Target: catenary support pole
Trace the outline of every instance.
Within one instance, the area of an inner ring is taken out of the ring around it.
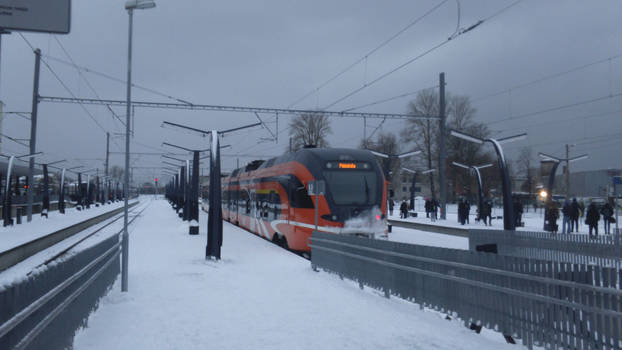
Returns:
[[[440,157],[439,172],[441,205],[441,219],[446,221],[446,211],[447,207],[446,203],[447,197],[446,172],[446,129],[445,84],[445,72],[440,73],[439,82],[439,89],[440,93],[439,100],[439,105],[440,125],[439,129],[440,137]]]
[[[47,163],[42,165],[43,171],[43,192],[42,203],[41,216],[45,216],[47,219],[48,215],[50,201],[49,190],[49,178],[48,167]]]
[[[195,150],[193,153],[193,158],[192,175],[190,195],[190,215],[189,234],[194,235],[199,235],[199,207],[198,203],[199,197],[199,187],[200,151]]]
[[[30,138],[29,142],[30,150],[30,154],[36,154],[36,138],[37,122],[39,90],[39,79],[40,67],[41,51],[37,49],[34,51],[35,55],[35,66],[33,88],[31,122]],[[29,223],[32,219],[33,205],[34,172],[35,161],[34,157],[29,157],[29,164],[28,181],[29,185],[27,189],[27,220]]]

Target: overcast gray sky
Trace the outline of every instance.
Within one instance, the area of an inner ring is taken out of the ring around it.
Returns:
[[[338,111],[438,84],[438,74],[445,71],[448,92],[471,96],[479,121],[488,122],[496,137],[528,131],[528,139],[506,147],[510,158],[524,145],[531,144],[534,150],[561,156],[565,143],[576,144],[571,154],[590,153],[590,159],[575,164],[574,169],[619,168],[622,164],[622,95],[622,56],[621,2],[616,0],[580,1],[545,1],[525,0],[375,84],[330,108]],[[134,83],[198,104],[287,107],[443,1],[292,1],[221,1],[174,0],[157,2],[156,9],[135,12],[133,74]],[[77,64],[122,79],[126,78],[128,17],[121,0],[73,1],[71,34],[56,36]],[[453,33],[458,22],[457,1],[450,0],[342,76],[295,106],[299,108],[322,108],[395,67],[439,44]],[[103,106],[86,106],[99,125],[78,105],[41,103],[39,119],[38,148],[46,150],[46,160],[71,159],[73,163],[102,169],[105,150],[105,131],[122,132],[122,127]],[[257,121],[251,114],[170,110],[136,109],[134,152],[156,152],[165,141],[193,148],[208,148],[207,138],[159,127],[166,120],[205,129],[226,129]],[[6,103],[5,111],[30,111],[34,54],[18,33],[2,36],[2,69],[0,98]],[[241,164],[258,156],[280,155],[288,146],[287,116],[279,116],[279,143],[259,141],[271,135],[260,127],[226,137],[223,143],[234,145],[223,154],[252,156],[239,158]],[[24,33],[29,42],[43,51],[44,59],[77,97],[96,97],[76,70],[53,59],[69,60],[52,34]],[[464,29],[511,4],[515,0],[493,1],[461,0],[459,24]],[[363,120],[334,118],[331,146],[355,148],[363,135]],[[90,73],[83,73],[101,98],[125,100],[125,85]],[[29,122],[13,114],[4,118],[3,133],[19,138],[29,137]],[[46,67],[42,65],[41,96],[70,96]],[[360,110],[363,111],[404,113],[410,96]],[[604,62],[524,87],[513,87],[600,60]],[[161,166],[160,157],[133,157],[133,166]],[[166,98],[133,89],[134,100],[172,102]],[[4,139],[3,153],[23,153],[24,148]],[[381,131],[399,131],[404,122],[387,120]],[[136,181],[159,175],[155,170],[136,170]],[[595,102],[536,114],[532,113],[601,98]],[[235,167],[237,156],[225,157],[223,167],[228,170]],[[123,151],[124,139],[116,138],[111,147],[114,152]],[[263,115],[275,133],[275,116]],[[368,135],[381,121],[368,120]],[[121,155],[113,155],[112,164],[123,165]],[[124,117],[125,108],[115,107],[116,113]],[[481,98],[510,89],[494,97]]]

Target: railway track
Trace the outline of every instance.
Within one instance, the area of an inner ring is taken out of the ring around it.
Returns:
[[[116,216],[110,223],[104,226],[105,227],[122,217],[124,208],[120,207],[103,214],[93,217],[78,223],[35,239],[0,253],[0,272],[54,245],[87,229],[104,221]],[[130,203],[130,207],[135,207],[139,202]]]

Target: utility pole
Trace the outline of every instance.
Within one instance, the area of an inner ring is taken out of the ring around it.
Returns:
[[[106,150],[105,169],[105,176],[108,176],[109,162],[109,147],[110,133],[108,132],[106,132]]]
[[[445,142],[446,136],[445,89],[445,75],[442,71],[439,78],[439,94],[440,92],[439,101],[440,128],[440,161],[439,168],[441,205],[441,219],[446,220],[446,180],[446,146]]]
[[[39,77],[40,67],[41,51],[37,49],[34,51],[35,55],[35,67],[33,87],[33,94],[31,120],[30,145],[30,154],[36,154],[36,136],[39,92]],[[32,219],[33,203],[34,172],[35,161],[34,157],[30,157],[29,162],[28,184],[27,193],[27,220],[29,223]]]
[[[568,144],[565,145],[566,153],[566,167],[565,171],[566,179],[566,199],[569,200],[570,194],[570,190],[569,163],[569,149],[570,145]]]

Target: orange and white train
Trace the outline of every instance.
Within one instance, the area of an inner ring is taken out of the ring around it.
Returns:
[[[353,149],[328,149],[306,148],[264,161],[255,161],[243,168],[236,169],[227,177],[222,180],[222,194],[223,218],[228,221],[294,251],[309,252],[308,241],[315,226],[315,211],[316,195],[308,195],[308,183],[322,179],[325,183],[325,192],[317,197],[318,209],[318,230],[333,233],[349,233],[382,234],[386,233],[386,192],[387,184],[378,163],[370,151]]]

